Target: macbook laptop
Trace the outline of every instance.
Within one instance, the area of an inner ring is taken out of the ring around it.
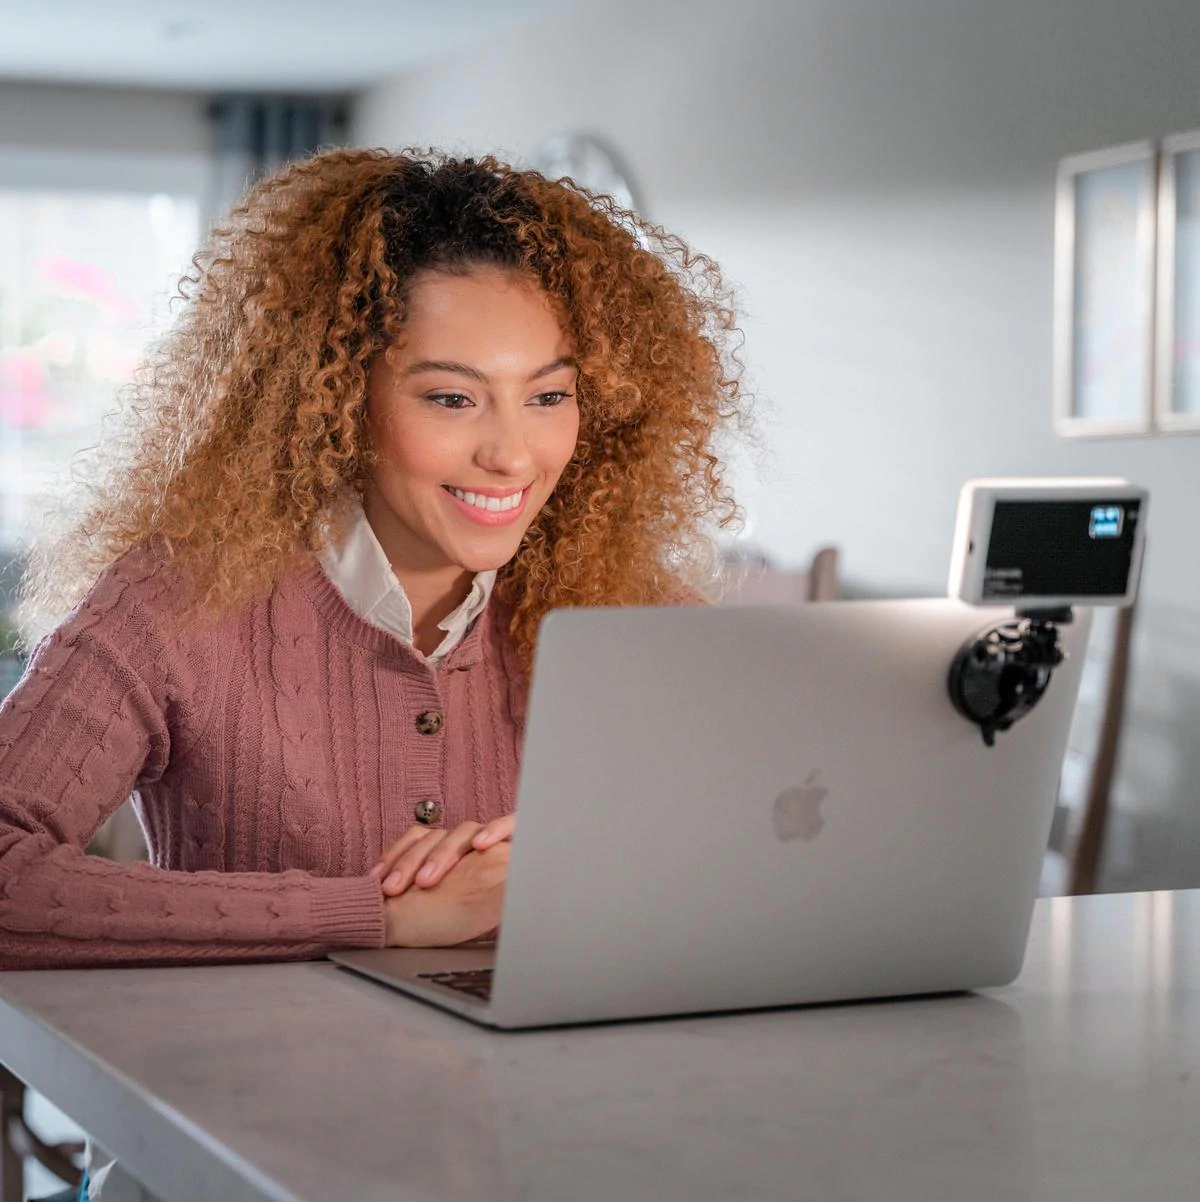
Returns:
[[[962,644],[1012,613],[936,599],[821,603],[792,607],[585,608],[555,611],[543,622],[535,663],[517,801],[517,824],[497,944],[477,947],[338,951],[331,960],[484,1025],[514,1028],[965,990],[1008,983],[1021,966],[1090,626],[1087,609],[1061,631],[1066,657],[1037,707],[988,748],[977,727],[954,710],[947,691],[947,673]]]

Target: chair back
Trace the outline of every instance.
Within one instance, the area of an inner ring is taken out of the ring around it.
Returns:
[[[1087,775],[1078,832],[1070,852],[1067,890],[1069,894],[1088,894],[1096,892],[1104,841],[1111,813],[1111,796],[1124,720],[1133,630],[1137,602],[1116,612],[1104,686],[1100,725]]]
[[[839,553],[835,546],[825,546],[816,552],[807,571],[787,571],[776,568],[761,558],[727,558],[725,583],[721,605],[785,605],[838,599],[839,591],[838,571]]]

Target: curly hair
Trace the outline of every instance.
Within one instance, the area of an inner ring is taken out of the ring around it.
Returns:
[[[527,273],[548,293],[573,341],[579,369],[580,430],[576,449],[553,494],[496,580],[496,595],[510,608],[509,632],[527,669],[542,616],[557,606],[654,604],[713,589],[716,529],[741,521],[741,510],[725,484],[717,439],[731,423],[751,433],[730,293],[716,265],[680,240],[567,179],[555,181],[487,157],[458,159],[437,152],[354,149],[321,152],[258,182],[196,257],[178,289],[184,307],[123,394],[128,417],[113,446],[101,446],[85,506],[65,534],[36,550],[23,587],[27,604],[58,611],[77,600],[105,566],[134,547],[155,542],[196,582],[197,610],[218,611],[273,583],[290,564],[319,552],[331,535],[328,517],[349,485],[361,492],[374,462],[364,420],[370,362],[403,335],[408,285],[422,269],[462,273],[481,265]]]

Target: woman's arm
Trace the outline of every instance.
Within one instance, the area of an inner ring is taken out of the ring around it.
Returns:
[[[129,580],[107,579],[72,618],[39,647],[23,680],[0,708],[0,969],[317,958],[334,946],[382,947],[385,938],[383,900],[379,882],[371,877],[325,878],[298,871],[271,873],[180,872],[142,864],[119,864],[84,854],[90,837],[139,783],[152,783],[167,769],[179,713],[201,698],[206,684],[176,648],[126,595]]]

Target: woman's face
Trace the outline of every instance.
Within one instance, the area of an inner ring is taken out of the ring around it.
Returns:
[[[423,272],[411,286],[404,338],[372,364],[368,381],[367,420],[378,460],[364,497],[367,518],[395,570],[428,573],[476,572],[500,567],[514,556],[527,529],[550,495],[574,452],[580,423],[575,391],[577,375],[570,343],[540,286],[518,275],[493,268],[480,268],[465,276]]]

